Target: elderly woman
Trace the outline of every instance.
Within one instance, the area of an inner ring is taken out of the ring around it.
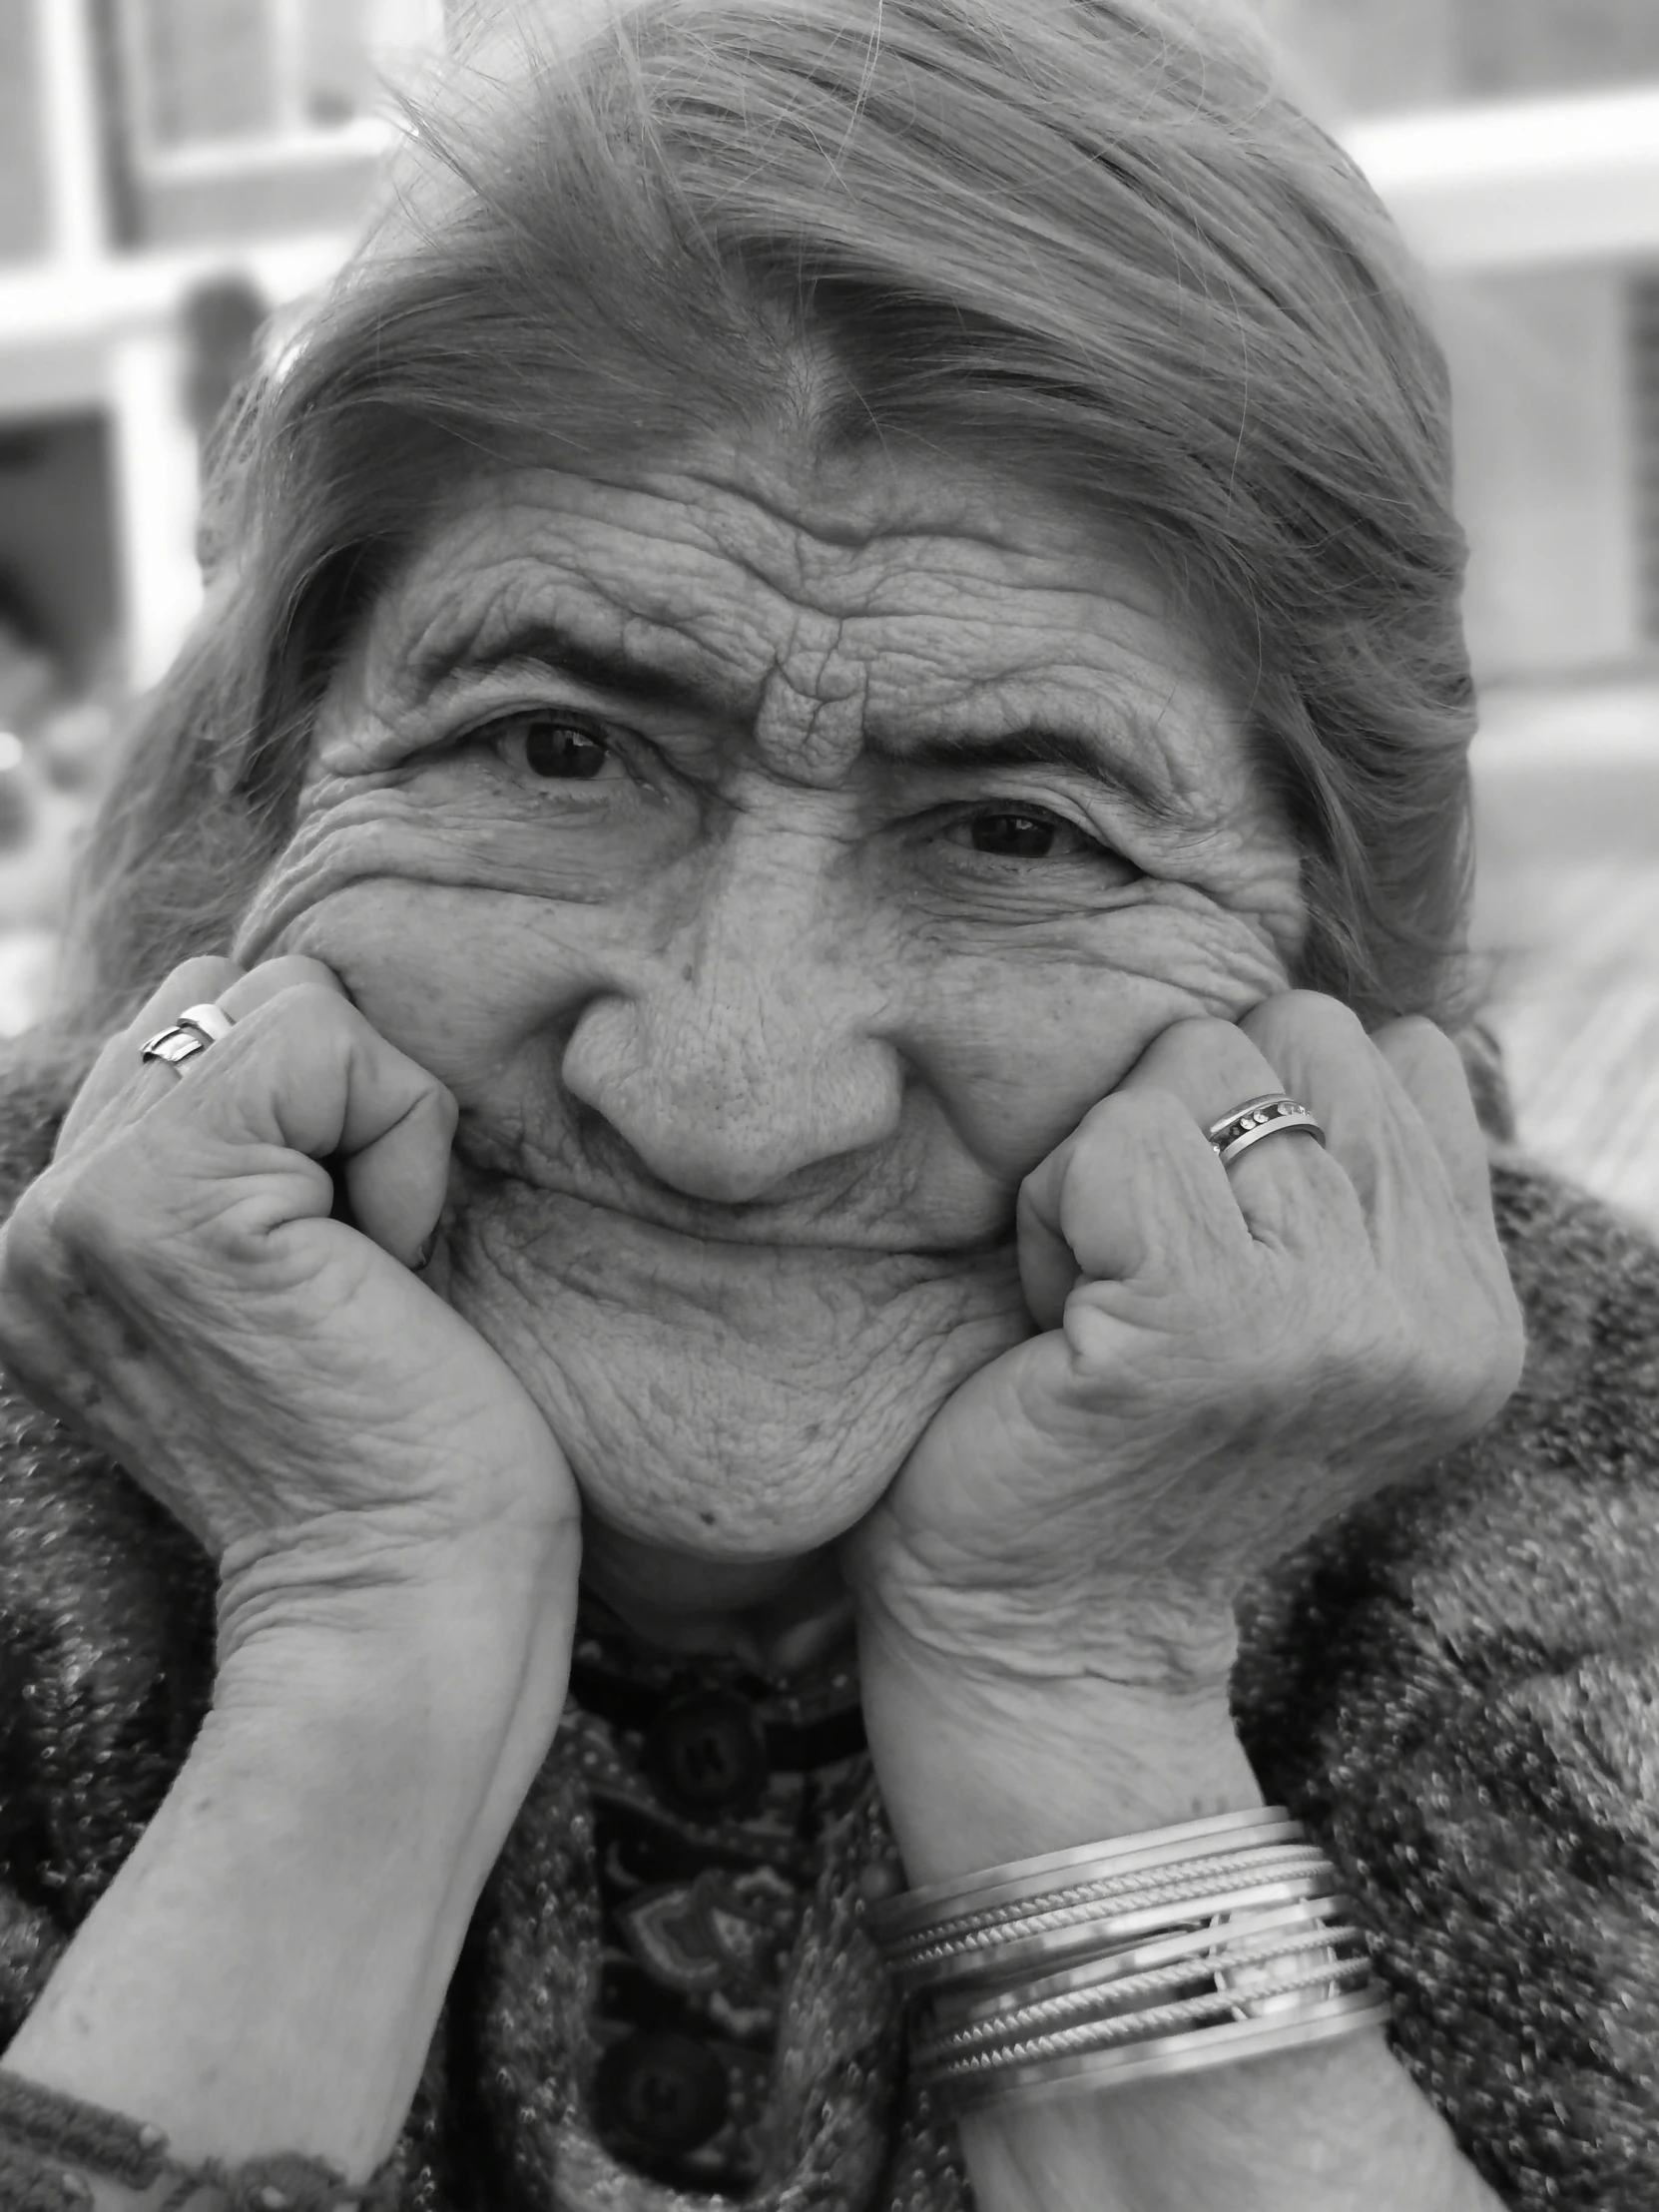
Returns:
[[[1633,1236],[1513,1161],[1491,1169],[1456,1044],[1470,722],[1440,367],[1385,221],[1342,154],[1280,99],[1235,30],[1142,0],[647,0],[579,30],[518,11],[439,89],[373,236],[244,426],[211,616],[125,763],[88,853],[63,1023],[12,1065],[0,1338],[10,1368],[2,1624],[8,1681],[0,2164],[11,2206],[395,2206],[418,2212],[651,2212],[740,2201],[760,2212],[1402,2212],[1652,2204],[1659,2189],[1654,1715],[1655,1263]]]

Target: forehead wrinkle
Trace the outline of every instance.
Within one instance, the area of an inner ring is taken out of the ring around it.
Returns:
[[[845,622],[802,609],[798,615],[791,641],[780,650],[764,684],[752,725],[752,740],[765,765],[775,774],[822,789],[842,785],[863,749],[869,671],[867,662],[842,652]]]
[[[1052,654],[1037,659],[1024,653],[994,668],[952,670],[941,684],[934,669],[924,669],[922,683],[887,681],[871,687],[864,714],[864,742],[869,754],[891,764],[969,770],[975,766],[1054,767],[1093,779],[1128,801],[1151,822],[1188,830],[1210,826],[1236,777],[1231,760],[1234,716],[1198,675],[1187,676],[1165,666],[1155,691],[1137,697],[1138,658],[1131,654],[1117,667],[1062,666]]]
[[[1151,613],[1132,595],[1123,601],[1132,629],[1114,640],[1115,622],[1089,620],[1097,589],[1053,570],[1059,548],[1010,545],[989,531],[912,532],[901,523],[821,535],[749,494],[745,511],[765,516],[762,545],[728,530],[726,509],[680,519],[686,535],[656,543],[663,563],[628,561],[629,528],[618,534],[603,515],[548,516],[531,501],[504,510],[529,522],[508,558],[479,564],[470,583],[455,578],[451,554],[467,552],[465,527],[415,564],[447,603],[408,627],[394,652],[409,691],[418,664],[498,665],[513,634],[531,636],[525,662],[558,669],[560,632],[593,653],[586,670],[570,655],[565,674],[610,689],[594,672],[631,663],[642,680],[614,687],[649,704],[684,707],[745,730],[777,773],[814,782],[842,780],[861,745],[895,759],[939,735],[966,769],[977,733],[988,749],[1013,735],[1029,738],[1025,759],[1081,769],[1084,740],[1107,785],[1155,784],[1189,824],[1200,814],[1205,778],[1179,698],[1182,681],[1167,661],[1154,667],[1173,729],[1160,731],[1165,712],[1124,712],[1146,653],[1134,631]],[[711,556],[741,586],[731,596],[698,585],[702,560]],[[1013,576],[986,576],[975,555],[994,548],[1010,558]],[[1026,614],[1017,620],[1003,600],[1010,588]],[[1112,756],[1126,757],[1127,777],[1111,774]]]

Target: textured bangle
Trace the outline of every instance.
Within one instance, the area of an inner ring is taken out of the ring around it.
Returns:
[[[1336,1875],[1323,1853],[1282,1809],[1261,1808],[1039,1857],[900,1896],[880,1908],[874,1923],[876,1937],[902,1990],[908,1996],[1096,1955],[1137,1937],[1245,1908],[1295,1902],[1335,1887]]]
[[[1227,2062],[1369,2028],[1387,2016],[1387,2005],[1330,1860],[1282,1810],[1261,1809],[1021,1862],[892,1900],[874,1916],[875,1935],[912,2009],[912,2061],[918,2083],[958,2110],[1011,2094],[1057,2093]]]
[[[986,1981],[1004,1974],[1089,1956],[1176,1926],[1204,1923],[1238,1912],[1298,1902],[1326,1891],[1337,1882],[1335,1871],[1319,1851],[1307,1848],[1294,1855],[1263,1853],[1257,1865],[1241,1865],[1235,1860],[1180,1871],[1160,1884],[1143,1883],[1126,1893],[1102,1886],[1095,1895],[1064,1893],[1056,1904],[1022,1911],[1020,1917],[989,1926],[949,1924],[932,1937],[895,1948],[888,1960],[907,1994],[917,1995],[931,1988]]]
[[[1068,1848],[904,1892],[881,1905],[876,1922],[879,1940],[890,1945],[915,1932],[1010,1901],[1028,1901],[1080,1880],[1131,1875],[1146,1869],[1168,1870],[1188,1860],[1215,1855],[1219,1851],[1307,1843],[1306,1831],[1283,1808],[1256,1808],[1094,1844]]]
[[[1268,2056],[1346,2037],[1387,2024],[1390,2009],[1386,1996],[1375,1991],[1357,1991],[1308,2003],[1292,2018],[1221,2021],[1183,2033],[1170,2033],[1118,2048],[1029,2054],[1020,2061],[963,2068],[936,2087],[942,2105],[955,2115],[1017,2098],[1023,2102],[1107,2089]]]
[[[364,2183],[348,2183],[338,2168],[312,2156],[284,2153],[264,2156],[229,2167],[214,2158],[189,2168],[168,2156],[168,2138],[160,2128],[83,2101],[0,2067],[0,2202],[8,2212],[83,2212],[92,2194],[86,2175],[114,2181],[138,2192],[171,2183],[156,2212],[204,2212],[209,2205],[231,2212],[396,2212],[402,2177],[401,2159],[395,2151]]]
[[[1133,2011],[1140,2003],[1187,1997],[1205,1990],[1226,1991],[1225,2002],[1240,2013],[1267,2014],[1273,2007],[1275,1969],[1295,1960],[1323,1961],[1328,1979],[1370,1963],[1360,1936],[1340,1920],[1347,1901],[1329,1897],[1238,1917],[1225,1929],[1214,1921],[1150,1940],[1141,1940],[1064,1970],[1016,1984],[936,1999],[926,2010],[926,2025],[913,2040],[917,2062],[926,2063],[949,2047],[962,2053],[1039,2032]]]

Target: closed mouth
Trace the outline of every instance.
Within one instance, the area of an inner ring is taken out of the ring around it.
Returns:
[[[663,1188],[623,1187],[599,1179],[593,1184],[542,1175],[530,1177],[495,1163],[485,1166],[472,1159],[467,1163],[481,1186],[512,1187],[521,1199],[584,1208],[612,1218],[623,1230],[643,1231],[692,1244],[781,1256],[810,1255],[826,1260],[916,1262],[936,1268],[943,1263],[958,1265],[1008,1250],[1013,1246],[1013,1223],[988,1237],[949,1243],[898,1243],[874,1224],[793,1219],[785,1210],[758,1204],[749,1208],[684,1199]]]

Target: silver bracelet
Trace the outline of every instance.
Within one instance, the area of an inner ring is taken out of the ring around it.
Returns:
[[[1235,1912],[1296,1902],[1325,1893],[1338,1879],[1322,1852],[1304,1849],[1293,1865],[1264,1852],[1260,1866],[1241,1866],[1236,1862],[1191,1870],[1122,1895],[1103,1885],[1098,1895],[1082,1897],[1069,1893],[1051,1908],[1038,1902],[1016,1919],[990,1927],[946,1928],[932,1937],[914,1940],[890,1954],[890,1962],[907,1994],[993,1979],[1008,1972],[1100,1955],[1103,1950],[1176,1927],[1206,1923]]]
[[[1140,1939],[1061,1971],[984,1991],[936,1997],[927,2008],[927,2027],[916,2036],[916,2055],[924,2060],[946,2045],[961,2051],[1133,2010],[1139,2000],[1188,1997],[1201,1989],[1225,1988],[1238,2009],[1268,2010],[1274,1967],[1303,1958],[1327,1960],[1327,1971],[1368,1960],[1356,1932],[1342,1924],[1348,1901],[1332,1896],[1209,1922],[1150,1939]]]
[[[1006,1865],[889,1900],[873,1917],[875,1936],[911,2008],[912,2064],[918,2081],[952,2109],[968,2109],[1001,2097],[1065,2093],[1238,2060],[1372,2028],[1387,2018],[1387,2002],[1334,1866],[1284,1810],[1268,1807]]]
[[[957,2077],[940,2087],[940,2103],[954,2115],[1017,2099],[1026,2102],[1099,2091],[1263,2057],[1385,2027],[1391,2011],[1386,1995],[1356,1992],[1306,2004],[1294,2018],[1271,2021],[1253,2019],[1227,2021],[1121,2048],[1044,2056],[983,2071],[974,2078]]]

